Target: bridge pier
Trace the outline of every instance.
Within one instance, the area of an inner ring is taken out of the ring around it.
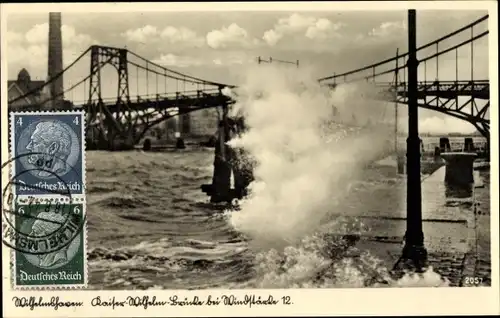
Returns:
[[[231,154],[232,164],[232,168],[234,183],[235,197],[240,199],[244,197],[248,194],[248,187],[254,179],[253,172],[253,160],[245,150],[240,148],[236,149],[229,148]],[[232,125],[235,131],[236,135],[241,135],[247,128],[244,122],[244,118],[238,118]]]
[[[465,152],[449,152],[447,153],[442,153],[441,156],[446,162],[446,166],[445,183],[451,186],[458,187],[466,187],[474,183],[473,166],[474,161],[477,156],[477,153]]]
[[[202,191],[211,197],[211,203],[230,202],[235,198],[240,199],[247,195],[247,190],[249,185],[253,180],[253,166],[250,159],[244,150],[240,149],[234,149],[226,144],[235,135],[241,134],[245,129],[243,118],[235,119],[229,119],[227,116],[227,110],[224,106],[223,114],[223,118],[219,123],[218,135],[215,147],[214,172],[212,180],[212,184],[205,184],[201,186]],[[231,188],[231,174],[233,175],[234,183],[234,188]]]
[[[229,125],[227,115],[228,111],[227,106],[224,106],[222,114],[222,119],[219,123],[217,141],[215,147],[214,170],[212,181],[212,184],[206,185],[202,185],[202,191],[211,197],[211,203],[217,203],[226,201],[229,202],[232,200],[231,191],[231,161],[229,157],[231,154],[227,145],[226,142],[230,140]]]

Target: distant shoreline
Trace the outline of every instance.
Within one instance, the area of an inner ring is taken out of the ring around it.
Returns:
[[[445,133],[441,134],[437,133],[419,133],[419,136],[424,137],[465,137],[484,137],[483,135],[477,132],[475,133],[466,133],[468,134],[462,133],[458,133],[454,132],[456,133]],[[398,136],[407,136],[407,133],[403,133],[402,132],[398,133]]]
[[[460,138],[460,137],[464,138],[468,137],[477,138],[487,138],[480,134],[460,134],[456,133],[444,134],[433,134],[419,133],[419,136],[422,137],[438,138],[445,137],[449,137]],[[405,137],[405,139],[408,135],[405,133],[398,133],[398,137]]]

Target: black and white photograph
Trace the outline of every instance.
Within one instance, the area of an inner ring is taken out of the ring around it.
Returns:
[[[78,192],[65,185],[63,193],[23,183],[25,193],[51,192],[45,197],[68,195],[71,208],[81,197],[84,225],[69,227],[69,231],[83,230],[86,234],[76,236],[83,252],[63,253],[67,264],[85,264],[85,288],[92,291],[310,289],[418,287],[492,287],[492,231],[499,231],[490,219],[490,164],[497,127],[490,133],[490,120],[496,121],[498,101],[490,118],[491,12],[485,9],[434,9],[340,10],[305,9],[259,10],[216,10],[231,4],[222,2],[210,10],[90,12],[77,10],[10,12],[6,17],[6,29],[2,29],[3,86],[8,94],[2,105],[2,115],[9,119],[9,149],[30,143],[28,149],[44,153],[28,160],[34,167],[46,158],[55,158],[70,144],[57,140],[83,127],[81,143],[83,169],[66,162],[64,171],[77,171],[83,183]],[[28,286],[70,286],[51,264],[39,276],[16,246],[15,267],[30,280]],[[17,142],[16,131],[21,131],[20,120],[43,120],[60,130],[32,132],[31,140]],[[65,177],[49,171],[45,176],[64,183]],[[11,230],[22,232],[22,224],[16,221]],[[71,114],[83,114],[82,122],[75,122]],[[70,114],[66,118],[52,117],[53,112]],[[73,267],[64,265],[68,276]],[[68,124],[51,124],[56,119]],[[52,165],[52,159],[40,164]]]

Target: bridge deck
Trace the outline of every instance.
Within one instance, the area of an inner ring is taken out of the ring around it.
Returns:
[[[423,81],[418,83],[418,91],[417,95],[419,99],[423,99],[427,96],[436,96],[442,98],[452,99],[461,96],[467,96],[482,99],[489,99],[489,80],[482,80],[480,81],[436,81],[432,82],[428,81]],[[407,82],[398,83],[397,92],[398,96],[404,97],[408,97]],[[376,87],[383,87],[392,92],[396,91],[396,87],[391,83],[376,83]]]
[[[417,97],[423,100],[426,96],[430,96],[451,99],[462,96],[466,96],[481,99],[489,99],[490,95],[489,80],[479,80],[475,81],[422,81],[418,82],[418,92]],[[382,90],[381,94],[385,95],[388,94],[389,96],[397,91],[397,96],[407,98],[408,96],[408,88],[406,82],[400,82],[396,87],[394,82],[370,82],[377,88]],[[335,83],[333,84],[328,84],[329,87],[334,88],[343,83]]]
[[[129,101],[129,103],[125,103],[127,108],[134,111],[143,111],[151,109],[155,109],[160,110],[176,108],[186,111],[198,109],[217,107],[231,102],[231,99],[217,91],[191,91],[180,93],[174,93],[152,96],[149,98],[137,97]],[[112,113],[123,111],[123,106],[117,104],[116,99],[102,99],[102,105],[104,106]],[[16,105],[15,110],[18,111],[31,111],[45,109],[40,105]],[[73,109],[82,109],[87,110],[89,107],[89,103],[73,105]],[[97,101],[93,101],[92,105],[97,105]]]

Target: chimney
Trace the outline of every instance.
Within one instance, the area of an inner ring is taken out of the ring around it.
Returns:
[[[61,27],[62,23],[61,14],[60,12],[49,12],[49,21],[48,66],[48,76],[49,80],[55,77],[62,72],[63,68],[62,43]],[[63,105],[62,101],[64,100],[63,91],[64,91],[63,84],[63,76],[61,75],[50,84],[50,93],[53,99],[52,108],[58,108]]]

